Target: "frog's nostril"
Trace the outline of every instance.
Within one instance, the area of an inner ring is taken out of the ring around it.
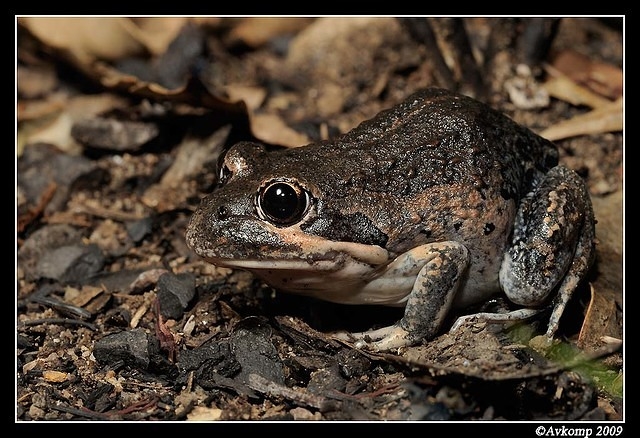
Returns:
[[[217,211],[217,215],[216,215],[218,220],[225,220],[229,215],[229,210],[225,205],[221,205],[218,209]]]

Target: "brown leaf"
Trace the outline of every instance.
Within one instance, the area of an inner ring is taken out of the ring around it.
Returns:
[[[617,306],[616,301],[612,297],[601,294],[592,286],[591,289],[591,298],[578,339],[578,347],[587,352],[591,352],[599,350],[605,344],[611,342],[616,339],[620,342],[622,341],[619,331],[619,321],[617,315]]]
[[[623,106],[622,97],[616,101],[604,106],[595,109],[587,113],[579,115],[567,120],[564,120],[549,127],[539,133],[539,135],[552,141],[582,135],[622,131],[623,127]]]
[[[18,100],[17,105],[17,121],[20,122],[30,121],[54,116],[62,111],[65,107],[68,101],[68,96],[61,93],[53,93],[45,98],[36,100]]]
[[[52,144],[64,151],[72,153],[81,150],[78,144],[71,138],[70,133],[71,127],[73,122],[70,117],[65,111],[61,113],[52,113],[36,119],[20,123],[18,130],[17,155],[21,156],[25,147],[29,144],[44,143]]]
[[[83,285],[81,290],[70,287],[66,287],[65,292],[65,302],[66,302],[75,306],[83,308],[94,315],[97,313],[107,305],[111,298],[110,294],[105,292],[104,288],[86,285]]]
[[[92,65],[91,74],[107,88],[111,90],[124,92],[156,101],[167,101],[177,103],[183,103],[193,106],[222,111],[230,116],[246,118],[246,105],[242,102],[232,102],[221,98],[213,94],[199,78],[191,77],[184,86],[174,89],[168,89],[156,83],[141,80],[135,76],[125,74],[101,62],[97,62]]]
[[[203,422],[204,421],[216,421],[222,419],[223,410],[216,408],[212,408],[205,406],[196,406],[187,413],[186,418],[189,421]]]
[[[563,50],[556,55],[552,61],[552,66],[576,82],[589,88],[599,94],[607,97],[611,99],[617,99],[621,97],[623,92],[623,73],[621,69],[616,66],[600,61],[593,60],[586,56],[572,50]]]
[[[82,64],[88,64],[95,59],[114,60],[144,52],[144,46],[130,33],[131,26],[128,18],[118,17],[21,17],[18,22],[45,44],[53,48],[67,52],[71,58]]]
[[[18,120],[20,124],[19,128],[18,155],[22,153],[23,146],[27,144],[41,142],[54,144],[62,150],[69,152],[80,152],[80,146],[71,136],[71,128],[75,122],[95,116],[106,111],[125,107],[128,103],[125,99],[110,93],[106,93],[90,95],[81,95],[70,97],[67,93],[57,92],[48,96],[43,100],[18,102]]]
[[[580,105],[586,105],[592,108],[596,108],[605,106],[611,102],[610,100],[605,98],[585,87],[578,84],[561,72],[550,66],[547,66],[546,69],[550,76],[548,80],[544,83],[544,87],[549,94],[554,97],[565,101],[577,106]]]
[[[186,21],[191,19],[187,17],[141,17],[123,21],[123,26],[127,29],[134,39],[143,44],[152,55],[158,56],[164,53],[169,45],[179,33]]]
[[[314,20],[314,18],[282,17],[250,17],[244,19],[230,31],[230,38],[233,40],[239,40],[251,47],[260,47],[275,37],[290,34],[294,34],[301,30]]]
[[[262,87],[240,85],[238,84],[229,84],[224,87],[226,93],[231,101],[244,101],[250,111],[254,111],[260,107],[264,101],[267,95],[267,90]]]
[[[596,228],[596,235],[598,240],[597,251],[597,275],[592,283],[590,301],[577,344],[586,351],[594,351],[609,343],[607,339],[622,339],[623,334],[622,329],[623,277],[623,222],[622,218],[623,204],[622,190],[606,196],[596,196],[592,197],[594,212],[597,219]]]
[[[254,135],[259,139],[268,143],[289,147],[298,147],[309,143],[310,139],[306,135],[295,130],[289,127],[280,117],[275,114],[259,114],[251,116],[251,125]]]

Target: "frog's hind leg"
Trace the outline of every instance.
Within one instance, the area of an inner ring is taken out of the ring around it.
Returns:
[[[511,245],[504,257],[500,272],[500,283],[506,295],[512,302],[526,307],[539,308],[547,303],[552,292],[556,291],[552,312],[546,333],[547,338],[553,338],[558,327],[560,319],[568,302],[576,288],[591,266],[595,257],[595,222],[591,203],[586,186],[580,176],[573,171],[562,166],[557,166],[548,173],[536,188],[523,199],[517,215]]]

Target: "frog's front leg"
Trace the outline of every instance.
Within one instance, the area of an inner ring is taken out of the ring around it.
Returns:
[[[385,268],[383,272],[366,287],[372,290],[379,289],[383,291],[404,279],[410,278],[415,280],[407,298],[404,316],[395,325],[360,333],[351,333],[343,337],[356,342],[357,347],[367,346],[378,351],[382,351],[415,344],[421,340],[434,338],[451,308],[462,277],[469,264],[469,255],[465,246],[456,242],[448,241],[421,245],[399,256]]]
[[[595,234],[593,210],[587,188],[580,176],[573,171],[562,166],[557,166],[547,173],[545,177],[536,188],[523,199],[517,215],[511,245],[504,257],[500,272],[500,283],[508,298],[516,304],[529,307],[537,307],[546,303],[550,293],[557,290],[553,309],[546,334],[549,339],[553,337],[559,325],[560,318],[572,294],[589,269],[595,257]]]

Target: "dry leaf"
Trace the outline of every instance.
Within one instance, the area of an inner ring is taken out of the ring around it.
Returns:
[[[20,124],[18,130],[17,154],[21,156],[24,145],[41,142],[53,144],[62,150],[72,153],[77,153],[81,151],[81,145],[74,140],[71,135],[71,129],[74,123],[85,118],[90,118],[109,110],[126,107],[127,100],[111,93],[105,93],[97,95],[80,95],[70,98],[64,93],[55,93],[40,101],[18,101],[18,120]]]
[[[611,99],[616,99],[622,96],[623,90],[623,73],[621,69],[616,66],[606,63],[590,59],[589,57],[571,50],[565,50],[558,53],[552,60],[552,66],[577,83],[587,87],[599,94],[607,97]]]
[[[244,101],[247,106],[250,110],[254,111],[260,107],[266,98],[267,92],[265,88],[261,87],[240,85],[236,84],[225,85],[224,89],[226,93],[231,101]]]
[[[22,17],[17,21],[26,28],[45,44],[68,53],[76,61],[85,66],[96,59],[115,60],[141,53],[144,49],[143,45],[130,33],[131,26],[128,18],[116,17]]]
[[[277,36],[294,34],[301,30],[314,20],[314,18],[278,17],[251,17],[244,19],[235,27],[230,31],[230,38],[233,40],[239,40],[251,47],[258,47],[268,42]]]
[[[596,231],[599,250],[607,249],[621,257],[624,251],[624,241],[623,204],[624,198],[622,189],[605,196],[593,196],[592,200],[595,217],[597,218]]]
[[[230,118],[234,117],[247,118],[246,105],[242,102],[231,102],[220,98],[212,94],[199,78],[191,77],[184,86],[174,89],[168,89],[156,83],[143,81],[135,76],[125,74],[104,63],[96,62],[92,67],[91,74],[107,88],[115,91],[119,91],[150,99],[154,101],[168,101],[176,103],[184,103],[196,107],[202,107],[223,112]]]
[[[52,117],[44,117],[34,122],[30,122],[20,126],[18,133],[19,139],[17,152],[18,156],[22,154],[23,149],[27,144],[44,143],[53,144],[62,150],[72,154],[80,152],[82,147],[73,140],[70,134],[73,121],[68,113],[64,112]]]
[[[31,100],[18,100],[17,105],[17,120],[19,123],[41,119],[53,116],[63,111],[68,102],[68,94],[59,92],[48,95],[45,99]]]
[[[616,101],[588,112],[560,122],[549,127],[538,133],[543,137],[553,141],[576,136],[583,135],[622,131],[623,129],[623,106],[622,97]]]
[[[287,126],[283,120],[278,116],[274,114],[259,114],[251,116],[251,129],[255,137],[265,142],[288,147],[297,147],[310,143],[309,137]]]
[[[18,65],[16,73],[16,85],[19,96],[24,98],[31,99],[43,96],[54,90],[58,83],[56,73],[54,68],[50,66],[30,66]]]
[[[158,56],[166,52],[167,48],[179,33],[185,22],[190,19],[187,17],[142,17],[140,18],[134,18],[130,20],[125,20],[123,24],[134,38],[139,42],[144,45],[149,52],[154,56]]]
[[[591,298],[579,337],[578,344],[580,348],[590,351],[594,351],[605,344],[609,344],[608,338],[623,339],[622,324],[623,283],[624,275],[622,267],[623,263],[623,191],[618,191],[606,196],[594,196],[592,200],[596,219],[596,235],[598,240],[597,251],[597,264],[598,274],[593,281],[591,289]]]
[[[591,352],[599,350],[605,344],[605,340],[612,338],[622,339],[618,330],[619,324],[617,313],[617,305],[615,300],[603,294],[598,293],[592,285],[591,290],[591,298],[578,339],[578,347],[587,352]]]
[[[548,91],[549,95],[577,106],[584,105],[594,108],[602,107],[608,105],[611,101],[574,82],[573,80],[551,66],[546,66],[546,70],[550,74],[550,78],[544,83],[544,88]]]

